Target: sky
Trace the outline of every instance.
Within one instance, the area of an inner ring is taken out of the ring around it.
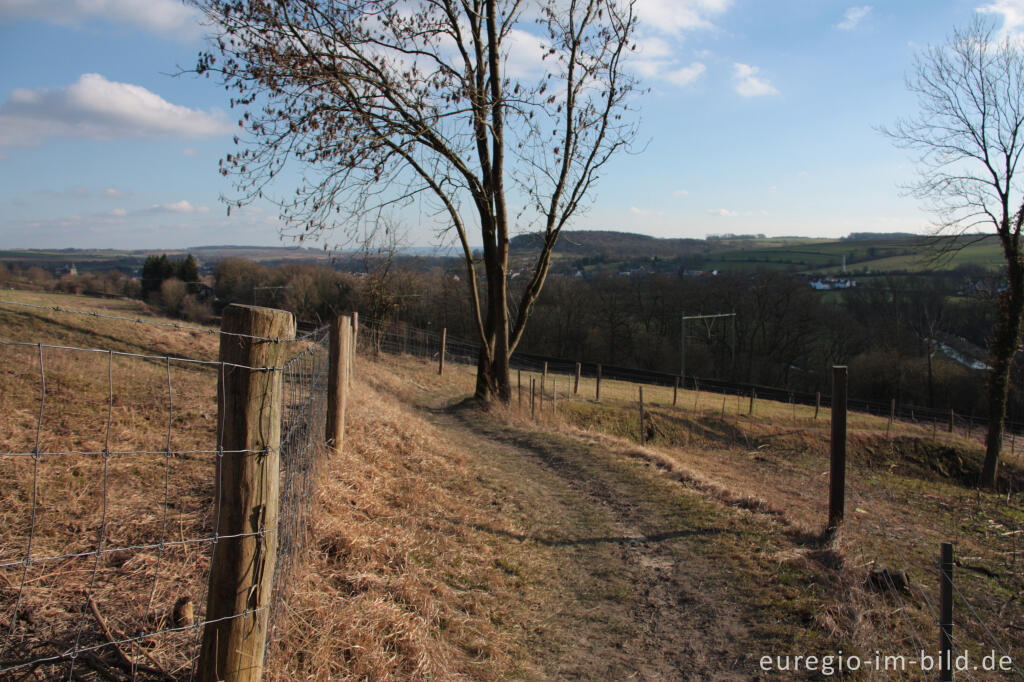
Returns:
[[[914,160],[878,132],[878,127],[915,113],[916,103],[903,84],[915,54],[982,13],[1006,34],[1024,28],[1024,0],[906,0],[869,4],[814,0],[637,0],[639,50],[631,65],[647,90],[632,102],[639,114],[639,136],[633,150],[607,165],[587,210],[572,223],[572,229],[615,229],[658,236],[699,238],[721,233],[841,237],[853,232],[927,232],[931,216],[899,188],[915,178]],[[228,94],[216,81],[189,74],[210,33],[194,9],[176,0],[0,0],[0,248],[176,249],[211,244],[290,245],[272,204],[255,204],[227,214],[223,198],[235,195],[231,181],[218,175],[218,160],[235,149],[232,139],[240,111],[231,111]],[[406,213],[410,244],[431,244],[434,230]],[[328,234],[323,240],[332,247],[339,239]]]

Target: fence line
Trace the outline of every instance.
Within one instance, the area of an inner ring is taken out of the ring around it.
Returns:
[[[0,677],[42,675],[47,678],[102,679],[124,676],[140,679],[196,679],[201,634],[210,625],[266,613],[271,623],[269,642],[278,641],[280,608],[289,591],[295,560],[305,543],[319,460],[323,451],[327,370],[327,328],[320,328],[295,340],[239,333],[225,336],[284,345],[285,361],[266,366],[0,339],[0,385],[13,429],[0,435],[0,477],[8,482],[0,492],[0,515],[5,537],[0,549],[0,603]],[[278,523],[249,532],[221,534],[213,506],[222,467],[228,459],[261,457],[265,449],[223,449],[224,414],[218,409],[217,386],[231,370],[280,373],[283,390],[280,451],[281,503]],[[206,619],[206,606],[211,554],[219,542],[276,536],[278,564],[268,602],[225,617]],[[156,323],[186,331],[220,332],[181,325]]]
[[[799,391],[753,383],[735,382],[692,376],[681,378],[676,374],[553,357],[516,351],[510,357],[510,369],[540,372],[546,362],[550,372],[575,376],[578,364],[580,377],[597,379],[599,365],[601,379],[672,388],[678,380],[683,390],[697,390],[724,395],[756,396],[761,399],[819,408],[831,409],[833,396],[820,392]],[[379,352],[411,355],[436,361],[439,357],[443,333],[414,327],[405,323],[382,321],[366,317],[358,330],[368,346]],[[895,406],[895,418],[906,422],[948,425],[951,416],[949,408],[930,408],[908,404]],[[460,364],[475,364],[479,356],[478,342],[455,338],[448,332],[446,338],[446,358]],[[890,416],[891,402],[872,401],[849,397],[847,403],[850,410],[878,416]],[[965,431],[986,427],[987,419],[962,414],[954,416],[954,428]],[[1006,419],[1003,424],[1006,434],[1024,433],[1024,423]]]

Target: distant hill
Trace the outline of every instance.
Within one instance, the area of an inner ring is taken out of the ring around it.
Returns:
[[[708,252],[721,246],[701,239],[659,238],[641,234],[613,231],[583,230],[562,232],[554,250],[555,256],[578,257],[607,255],[621,258],[654,257],[670,258]],[[516,236],[509,242],[512,253],[518,255],[526,252],[539,251],[543,242],[543,237],[539,234],[533,233]]]

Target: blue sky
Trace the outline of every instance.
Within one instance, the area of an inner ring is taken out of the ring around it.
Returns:
[[[1024,0],[921,0],[867,4],[813,0],[638,0],[640,53],[634,64],[650,91],[634,102],[640,113],[640,135],[635,153],[617,158],[601,178],[592,206],[572,224],[576,229],[619,229],[666,237],[701,237],[728,232],[840,237],[854,231],[927,231],[929,218],[914,199],[902,196],[898,187],[914,178],[914,163],[873,129],[915,112],[915,103],[903,85],[915,51],[944,40],[954,26],[967,24],[979,10],[1007,32],[1024,27]],[[219,196],[232,194],[232,186],[216,172],[218,159],[234,150],[228,95],[213,81],[175,72],[193,67],[205,33],[194,11],[175,0],[0,0],[0,248],[175,248],[211,244],[283,244],[273,206],[251,206],[228,217]],[[413,243],[428,244],[433,232],[406,214]]]

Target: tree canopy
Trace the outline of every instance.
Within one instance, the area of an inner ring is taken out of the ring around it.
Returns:
[[[236,141],[241,149],[222,160],[222,172],[238,180],[237,206],[261,197],[272,197],[298,240],[340,228],[352,236],[371,228],[385,212],[415,203],[442,236],[450,235],[461,245],[467,269],[466,281],[482,349],[478,373],[477,396],[509,398],[507,358],[518,343],[549,268],[551,250],[564,226],[586,205],[604,164],[632,141],[636,129],[627,109],[635,84],[623,67],[636,20],[629,0],[194,0],[219,31],[216,49],[199,55],[198,72],[218,75],[233,94],[232,105],[244,109]],[[540,233],[544,244],[523,288],[511,299],[508,284],[508,243],[512,231]],[[297,188],[290,175],[284,191],[274,183],[292,162],[302,169]],[[483,278],[470,244],[482,242]]]

